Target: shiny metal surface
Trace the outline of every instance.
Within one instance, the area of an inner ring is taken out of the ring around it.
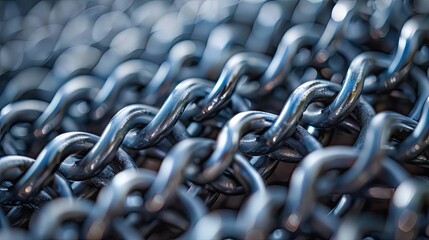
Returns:
[[[345,239],[429,239],[429,173],[429,12],[423,1],[291,0],[179,0],[157,1],[123,0],[18,0],[0,2],[0,239]]]

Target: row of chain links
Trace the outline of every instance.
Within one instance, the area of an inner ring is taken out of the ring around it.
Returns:
[[[273,1],[261,0],[170,0],[166,1],[120,0],[30,1],[0,1],[0,239],[225,239],[314,239],[404,239],[429,238],[429,195],[427,167],[429,162],[429,6],[425,0],[340,0],[336,1],[302,0]]]

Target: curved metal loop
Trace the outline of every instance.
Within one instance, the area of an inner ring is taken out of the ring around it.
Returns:
[[[180,187],[176,190],[176,194],[178,199],[184,208],[186,212],[191,227],[195,226],[200,219],[206,214],[207,214],[208,210],[205,204],[198,198],[194,197],[186,191],[184,187]]]
[[[337,178],[342,179],[341,175],[333,179],[331,178],[325,179],[321,177],[330,170],[335,170],[349,168],[348,172],[350,173],[354,166],[358,164],[360,155],[356,149],[348,147],[329,147],[309,154],[294,171],[291,179],[289,191],[295,194],[288,194],[287,204],[283,215],[285,219],[283,226],[290,231],[295,232],[300,227],[302,223],[306,221],[313,215],[313,211],[317,205],[316,201],[317,197],[325,195],[334,192],[346,193],[351,192],[367,183],[370,179],[360,182],[360,186],[352,185],[347,185],[353,188],[348,188],[344,187],[341,189],[335,188],[339,185],[341,185],[340,180],[336,181]],[[387,181],[395,187],[410,176],[407,173],[390,159],[385,159],[379,163],[381,165],[379,173],[383,173],[383,180]],[[358,175],[356,180],[360,180]]]
[[[180,83],[169,96],[151,122],[136,134],[137,135],[128,136],[124,140],[124,145],[129,148],[138,149],[146,148],[154,145],[167,136],[171,131],[188,105],[205,96],[211,89],[212,85],[208,82],[201,79],[188,79]]]
[[[272,60],[266,71],[264,73],[259,82],[258,86],[251,86],[247,85],[244,87],[238,89],[239,93],[244,95],[249,98],[253,98],[262,97],[268,94],[276,87],[282,83],[290,71],[292,65],[292,61],[299,49],[306,45],[316,42],[320,37],[323,31],[322,26],[313,24],[300,24],[289,29],[284,35]]]
[[[331,17],[324,30],[313,49],[315,53],[316,59],[321,59],[323,58],[318,58],[318,54],[323,54],[321,51],[327,48],[331,43],[334,39],[338,38],[338,35],[342,34],[343,29],[347,26],[353,16],[359,12],[359,8],[357,6],[357,1],[355,0],[349,1],[339,0],[332,9]]]
[[[198,176],[195,180],[198,183],[203,184],[213,180],[225,171],[228,166],[230,166],[234,158],[234,154],[238,151],[241,138],[248,132],[268,127],[275,117],[275,115],[263,112],[253,111],[243,112],[236,115],[226,123],[226,124],[222,129],[217,138],[215,149],[209,159],[203,163],[202,174]]]
[[[110,184],[110,185],[102,189],[97,199],[95,207],[84,224],[84,237],[92,239],[95,238],[101,238],[108,230],[114,219],[120,216],[124,213],[127,196],[133,192],[145,192],[154,181],[156,174],[150,170],[142,169],[130,169],[117,174]],[[196,224],[198,219],[200,219],[206,211],[205,207],[197,200],[193,200],[189,195],[185,194],[183,188],[176,188],[175,190],[179,201],[183,204],[190,214],[190,218],[192,226]]]
[[[96,210],[92,211],[85,222],[84,229],[84,237],[90,239],[101,239],[114,219],[124,213],[126,197],[131,193],[135,191],[145,191],[153,181],[155,177],[155,173],[151,171],[143,169],[132,169],[134,170],[124,171],[116,175],[110,184],[99,193],[97,200],[97,204],[94,206]]]
[[[198,179],[198,167],[192,165],[192,160],[197,159],[205,160],[209,157],[215,147],[215,141],[201,138],[190,138],[177,143],[164,159],[157,176],[154,182],[146,195],[147,200],[145,206],[148,211],[157,211],[163,207],[165,203],[169,201],[174,190],[186,179]],[[236,154],[232,163],[232,167],[234,170],[236,176],[240,179],[242,184],[248,185],[248,189],[252,192],[261,191],[265,188],[262,180],[258,173],[253,168],[247,160],[242,156]],[[179,158],[176,156],[182,156]]]
[[[314,190],[316,182],[320,177],[323,172],[329,169],[339,169],[341,166],[346,167],[352,166],[353,160],[357,155],[357,151],[346,147],[332,147],[310,153],[293,172],[289,188],[289,192],[295,194],[288,194],[286,209],[283,211],[284,221],[283,226],[288,230],[294,232],[299,228],[301,224],[309,218],[316,206],[316,198],[319,193]]]
[[[27,173],[32,166],[33,166],[35,161],[32,159],[27,157],[10,155],[0,158],[0,181],[15,181],[21,178],[21,175]],[[43,186],[39,187],[37,192],[34,193],[39,193],[41,189],[49,184],[55,195],[69,199],[73,196],[69,183],[59,174],[53,174],[55,175],[50,175]],[[29,196],[24,197],[26,198],[21,198],[16,195],[16,191],[21,187],[15,184],[10,190],[4,191],[0,191],[0,202],[3,204],[10,204],[15,205],[20,204],[29,200]],[[33,189],[24,189],[30,191]],[[51,194],[48,196],[52,198]],[[16,171],[18,168],[20,171]]]
[[[320,80],[315,80],[304,83],[291,94],[278,117],[268,130],[263,133],[252,149],[249,153],[252,154],[265,154],[271,151],[280,145],[285,139],[293,134],[297,126],[308,106],[313,102],[318,101],[322,101],[331,99],[336,95],[340,88],[339,85],[331,82]]]
[[[220,76],[210,93],[203,99],[198,102],[199,108],[201,109],[201,113],[193,117],[195,120],[200,121],[205,118],[209,117],[218,112],[231,98],[241,77],[252,74],[256,75],[261,74],[265,71],[269,63],[268,58],[264,55],[256,53],[238,53],[230,58],[224,67]]]
[[[429,96],[425,102],[423,108],[421,112],[421,116],[416,126],[410,136],[405,139],[401,142],[398,147],[388,154],[393,158],[402,161],[407,161],[412,160],[416,158],[421,154],[428,149],[429,145]]]
[[[99,90],[101,86],[101,80],[92,76],[78,76],[64,84],[57,92],[52,100],[42,114],[38,119],[34,121],[34,136],[39,137],[45,136],[48,134],[58,125],[73,103],[78,100],[88,100],[92,99]]]
[[[292,8],[293,2],[287,2],[283,3],[267,1],[268,2],[263,3],[259,10],[258,14],[253,24],[253,26],[245,45],[247,49],[255,52],[264,53],[270,52],[274,45],[278,45],[279,38],[282,33],[280,29],[284,26],[287,15],[288,9]],[[290,6],[283,6],[280,4],[288,5]]]
[[[372,120],[368,130],[372,135],[366,137],[360,153],[354,165],[340,177],[340,181],[338,181],[335,187],[338,191],[351,191],[355,190],[366,183],[376,175],[380,170],[382,166],[382,161],[387,155],[387,147],[390,136],[395,129],[400,129],[411,130],[416,124],[416,122],[400,114],[388,112],[384,112],[376,115]]]
[[[271,157],[276,159],[280,161],[293,162],[297,162],[301,161],[303,157],[309,153],[322,148],[322,144],[312,135],[305,129],[299,125],[298,125],[295,132],[291,137],[286,140],[286,145],[292,147],[292,149],[281,147],[268,155]],[[240,146],[243,152],[251,151],[247,149],[249,146],[242,142],[241,146]],[[293,148],[296,153],[290,152]]]
[[[48,105],[48,103],[42,101],[34,100],[24,100],[9,104],[2,109],[0,113],[0,140],[2,140],[7,132],[7,129],[10,129],[14,125],[19,122],[28,122],[32,123],[44,112]]]
[[[389,67],[373,84],[369,84],[364,87],[364,91],[368,93],[378,92],[392,89],[394,87],[402,80],[405,73],[409,71],[410,65],[415,54],[424,40],[427,40],[429,31],[429,18],[423,14],[410,19],[403,25],[396,52]]]
[[[73,157],[75,161],[69,164],[65,163],[61,164],[59,171],[67,178],[73,180],[84,180],[90,178],[100,172],[108,163],[112,161],[120,147],[122,142],[129,131],[141,124],[147,124],[158,111],[154,108],[141,105],[132,105],[123,109],[114,116],[102,134],[97,142],[94,142],[94,145],[88,153],[81,159]]]
[[[292,134],[310,103],[320,100],[329,99],[336,95],[339,90],[339,86],[330,82],[319,80],[315,80],[303,84],[292,93],[275,122],[261,137],[265,139],[268,146],[276,146],[285,137],[289,136]]]
[[[318,127],[324,128],[333,126],[344,119],[344,118],[350,114],[356,105],[361,95],[363,89],[365,77],[377,67],[387,67],[390,63],[387,55],[374,52],[364,52],[355,58],[350,65],[340,90],[334,100],[329,105],[324,108],[320,108],[312,110],[309,110],[304,113],[303,120],[309,124]]]
[[[204,159],[208,157],[212,151],[215,142],[213,140],[201,138],[188,138],[176,144],[163,160],[159,170],[151,186],[145,195],[146,201],[145,206],[148,211],[153,212],[160,210],[166,203],[170,201],[177,188],[189,177],[197,175],[197,168],[192,166],[191,164],[194,159]]]
[[[232,165],[235,174],[236,172],[236,176],[240,181],[248,190],[248,192],[253,193],[260,192],[264,192],[266,191],[266,187],[264,181],[257,171],[254,168],[243,155],[239,154],[236,154],[234,159],[233,166]]]
[[[79,154],[87,151],[92,148],[99,138],[97,136],[87,133],[82,133],[70,132],[58,136],[45,147],[39,155],[36,160],[16,183],[14,188],[13,195],[18,199],[25,199],[39,192],[49,181],[53,173],[60,167],[60,171],[63,165],[67,165],[63,161],[74,154]],[[124,169],[132,167],[135,167],[133,160],[129,157],[127,153],[120,149],[116,154],[119,163]],[[94,169],[92,173],[94,176],[101,172],[104,168]],[[63,174],[67,179],[71,179],[69,177]],[[111,161],[105,163],[106,165]]]
[[[414,105],[408,116],[414,120],[418,120],[421,116],[423,107],[429,96],[429,78],[421,69],[417,67],[412,67],[410,73],[412,79],[416,81],[417,86],[416,87],[418,92],[417,93],[417,98],[414,103]]]
[[[256,166],[253,165],[242,155],[238,153],[234,156],[230,172],[235,179],[231,179],[231,177],[223,175],[214,180],[209,184],[218,192],[229,195],[236,195],[246,193],[250,194],[261,191],[265,191],[266,188],[262,177],[258,170],[260,169],[255,169]]]
[[[200,73],[204,76],[210,76],[216,78],[220,75],[218,75],[219,68],[224,66],[225,63],[233,54],[238,52],[238,46],[244,46],[248,33],[248,28],[243,28],[233,24],[220,24],[210,32],[210,35],[207,41],[201,60],[199,64],[200,68]]]
[[[374,110],[370,104],[362,98],[360,98],[354,110],[355,113],[356,111],[356,117],[360,124],[360,131],[358,137],[355,142],[354,146],[357,148],[361,148],[365,141],[366,136],[368,135],[369,131],[368,132],[371,122],[371,121],[376,114]]]
[[[158,105],[162,99],[163,102],[167,94],[171,89],[174,84],[175,79],[182,69],[184,67],[192,61],[196,60],[200,60],[203,54],[203,47],[199,43],[192,41],[187,40],[178,43],[173,46],[169,53],[168,57],[166,61],[162,63],[155,74],[152,79],[144,89],[142,93],[143,103],[150,105]]]
[[[111,111],[115,101],[117,101],[122,89],[135,85],[140,86],[144,86],[148,84],[153,77],[155,73],[155,65],[147,61],[141,60],[129,60],[118,65],[112,73],[107,79],[103,86],[97,94],[93,100],[91,106],[90,119],[93,121],[99,121],[104,117]]]

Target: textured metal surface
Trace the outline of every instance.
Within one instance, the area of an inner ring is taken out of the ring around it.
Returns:
[[[429,59],[429,9],[425,0],[339,0],[335,1],[301,0],[171,0],[165,1],[119,0],[29,1],[0,1],[0,239],[364,239],[429,239]]]

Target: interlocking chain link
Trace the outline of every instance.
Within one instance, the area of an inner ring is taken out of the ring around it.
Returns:
[[[270,1],[264,0],[171,0],[165,1],[121,0],[29,1],[0,1],[0,239],[372,239],[429,239],[429,195],[427,167],[429,163],[429,9],[426,0],[331,0]]]

